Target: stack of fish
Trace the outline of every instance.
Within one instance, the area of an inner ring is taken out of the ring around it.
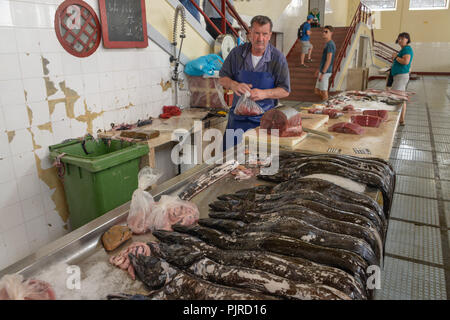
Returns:
[[[129,255],[137,276],[152,292],[146,296],[110,295],[110,299],[328,299],[336,300],[369,299],[374,295],[368,287],[368,267],[381,264],[389,214],[395,182],[395,175],[390,165],[380,159],[366,159],[336,155],[305,155],[293,153],[281,155],[279,173],[273,176],[261,176],[261,178],[279,183],[274,186],[261,186],[220,196],[210,206],[209,218],[199,220],[197,225],[188,226],[174,225],[172,231],[156,231],[152,234],[158,239],[159,243],[149,243],[151,256]],[[313,173],[331,173],[362,182],[383,192],[384,198],[384,209],[369,196],[346,189],[328,181],[315,178],[302,178]]]
[[[364,102],[362,101],[371,102],[369,101],[383,103],[389,105],[398,105],[406,101],[408,101],[410,96],[414,94],[413,92],[403,92],[391,90],[385,91],[383,90],[369,89],[364,91],[345,91],[327,100],[326,104],[328,107],[339,108],[354,102]]]

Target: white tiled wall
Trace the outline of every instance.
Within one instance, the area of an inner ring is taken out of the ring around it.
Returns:
[[[70,117],[63,103],[56,104],[54,112],[50,114],[48,100],[65,97],[58,84],[62,81],[80,96],[74,107],[75,117],[85,114],[85,101],[89,112],[104,113],[93,121],[93,134],[99,129],[109,129],[111,123],[132,122],[160,114],[162,106],[172,104],[172,90],[163,91],[159,83],[170,79],[169,56],[150,40],[147,49],[104,49],[101,44],[96,52],[88,58],[77,58],[67,53],[58,42],[53,27],[54,15],[61,0],[0,0],[0,195],[0,270],[33,252],[43,245],[67,233],[64,222],[55,209],[55,204],[51,197],[55,191],[49,188],[39,177],[35,156],[39,157],[42,170],[52,166],[48,157],[48,146],[69,138],[79,137],[87,133],[87,124]],[[42,63],[43,58],[48,60],[49,79],[58,91],[51,96],[47,96]],[[188,96],[180,91],[180,102],[188,106]],[[98,0],[87,0],[90,4],[98,14]],[[37,127],[51,122],[52,132]],[[28,113],[28,107],[33,113],[31,125]],[[131,104],[132,108],[124,109]]]

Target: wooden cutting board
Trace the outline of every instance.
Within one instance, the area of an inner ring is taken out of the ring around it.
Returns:
[[[314,114],[302,114],[303,118],[302,119],[302,126],[310,129],[317,130],[326,123],[330,120],[328,115]],[[305,139],[308,135],[305,131],[301,136],[297,137],[282,137],[278,138],[279,142],[278,144],[283,147],[288,148],[292,148],[299,143]],[[254,140],[258,141],[260,135],[259,127],[248,131],[243,136],[248,140]],[[264,137],[261,135],[265,141],[269,144],[271,143],[271,135],[264,135]]]

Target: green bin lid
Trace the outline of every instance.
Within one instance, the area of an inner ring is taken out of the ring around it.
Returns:
[[[55,145],[49,146],[50,154],[50,158],[54,161],[59,156],[64,153],[67,153],[60,159],[64,163],[69,163],[80,167],[92,172],[102,171],[109,168],[126,162],[142,156],[149,153],[149,148],[146,143],[138,144],[140,143],[135,143],[118,150],[98,156],[86,156],[75,154],[71,154],[67,147],[73,146],[75,144],[81,144],[83,141],[77,140],[72,141]],[[116,142],[121,140],[112,140]]]

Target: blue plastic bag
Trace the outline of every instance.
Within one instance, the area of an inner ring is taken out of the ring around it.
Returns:
[[[219,56],[215,54],[208,54],[210,55],[203,56],[187,63],[184,69],[184,72],[189,75],[192,76],[214,75],[214,72],[220,70],[223,64],[224,60]]]

